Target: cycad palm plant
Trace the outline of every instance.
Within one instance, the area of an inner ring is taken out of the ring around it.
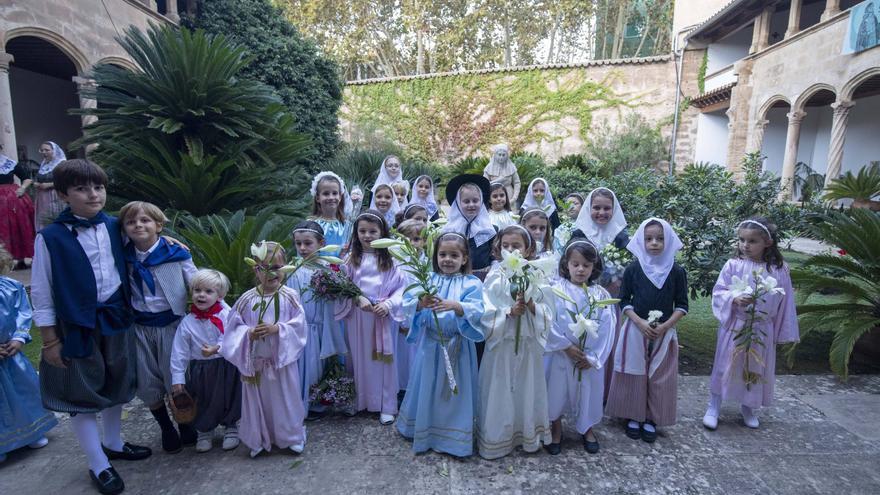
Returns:
[[[792,278],[803,302],[797,309],[806,331],[821,327],[832,330],[835,334],[830,350],[829,360],[832,370],[844,379],[848,376],[850,356],[856,343],[860,337],[880,325],[880,216],[870,211],[862,209],[854,209],[847,213],[834,212],[824,215],[813,227],[819,239],[840,249],[837,254],[822,254],[811,257],[804,264],[803,268],[792,271]],[[824,304],[810,304],[810,297],[826,290],[834,290],[840,294],[840,301]]]
[[[880,162],[875,161],[862,168],[855,175],[850,171],[831,181],[825,192],[824,199],[830,200],[853,199],[853,205],[858,207],[873,206],[871,200],[880,194]]]
[[[87,126],[79,145],[98,144],[91,156],[109,169],[113,193],[126,198],[146,199],[160,206],[185,210],[197,215],[258,205],[278,198],[282,185],[301,180],[297,164],[308,152],[309,138],[293,130],[294,121],[269,86],[238,76],[249,60],[242,48],[232,45],[222,36],[210,36],[201,31],[151,26],[146,33],[131,26],[118,41],[139,68],[133,71],[112,65],[98,65],[92,74],[97,86],[84,91],[84,96],[97,99],[97,108],[78,110],[80,114],[97,117],[96,121]]]

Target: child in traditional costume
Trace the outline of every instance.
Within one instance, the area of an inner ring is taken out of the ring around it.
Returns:
[[[490,220],[493,226],[500,230],[510,225],[516,224],[517,220],[512,213],[509,199],[507,195],[507,191],[502,183],[493,181],[490,185],[490,192],[489,211]]]
[[[450,205],[447,224],[443,227],[443,232],[456,232],[463,235],[468,239],[469,247],[469,253],[474,274],[483,280],[492,261],[492,247],[496,234],[496,228],[493,226],[486,207],[488,203],[490,186],[489,181],[482,176],[470,174],[464,174],[455,177],[449,181],[446,190],[446,198]]]
[[[106,197],[107,176],[99,166],[88,160],[74,159],[59,164],[52,172],[56,193],[70,205],[37,235],[31,285],[35,324],[40,328],[43,344],[40,368],[40,381],[43,404],[47,410],[71,414],[71,424],[88,463],[90,477],[101,493],[118,493],[124,489],[124,482],[109,461],[118,459],[139,460],[151,456],[151,449],[123,442],[121,435],[122,406],[134,397],[136,389],[136,335],[130,329],[132,321],[127,275],[119,220],[102,212]],[[103,441],[98,430],[97,413],[102,413]]]
[[[606,415],[627,419],[626,432],[628,437],[652,443],[657,439],[657,426],[672,426],[676,421],[678,358],[678,341],[675,325],[688,311],[687,277],[685,270],[674,261],[683,244],[667,221],[652,217],[642,223],[626,247],[636,259],[625,269],[620,295],[620,306],[627,319],[620,330],[613,362],[613,373],[606,409]]]
[[[717,344],[710,382],[710,401],[702,423],[710,430],[716,429],[722,401],[726,400],[739,402],[745,426],[752,428],[759,428],[757,409],[771,405],[775,383],[776,345],[800,341],[794,294],[788,265],[784,261],[778,246],[779,239],[777,227],[765,218],[755,217],[739,223],[736,256],[725,264],[713,289],[712,304],[713,313],[719,321]],[[751,344],[758,357],[749,356],[741,347],[744,338],[737,339],[737,335],[750,319],[749,312],[752,307],[757,316],[754,320],[753,329],[762,344]],[[764,277],[764,294],[756,299],[746,288],[753,289],[758,277]],[[744,374],[749,371],[749,380]]]
[[[375,191],[376,187],[379,185],[391,185],[396,182],[403,180],[403,172],[400,158],[395,155],[388,155],[383,160],[380,166],[380,170],[376,180],[371,190]]]
[[[574,239],[566,246],[558,266],[559,278],[553,283],[556,289],[566,294],[571,301],[557,296],[554,324],[548,337],[546,346],[545,363],[552,442],[546,447],[549,453],[556,455],[561,452],[562,422],[563,415],[574,422],[575,429],[581,434],[584,447],[588,453],[598,453],[599,443],[593,429],[603,418],[604,364],[610,351],[617,318],[613,309],[596,307],[590,314],[591,303],[611,298],[606,291],[595,283],[602,271],[602,260],[595,246],[585,239]]]
[[[439,219],[440,210],[434,195],[434,184],[432,178],[427,175],[423,175],[416,178],[414,182],[409,201],[409,205],[417,204],[425,207],[428,213],[428,217],[432,221]]]
[[[428,223],[428,210],[422,205],[413,203],[408,205],[396,214],[395,219],[394,228],[398,230],[399,225],[408,220],[415,220],[419,222],[424,230]]]
[[[413,362],[417,348],[416,344],[406,339],[410,328],[407,320],[398,326],[395,353],[400,392],[398,394],[399,401],[403,400],[404,394],[408,387],[411,366]],[[420,251],[420,255],[424,260],[425,236],[425,220],[411,218],[402,222],[396,229],[399,233],[407,238],[413,246]],[[417,281],[413,275],[401,270],[407,280],[407,286]],[[419,205],[409,205],[419,210],[422,215],[427,212]],[[399,264],[395,258],[395,265]]]
[[[483,292],[485,309],[481,322],[486,336],[485,352],[479,370],[480,405],[478,417],[478,441],[479,455],[489,460],[503,457],[520,445],[527,452],[535,452],[544,444],[551,444],[547,399],[547,389],[543,367],[543,358],[546,336],[553,323],[553,302],[549,288],[538,286],[537,282],[524,293],[513,286],[510,276],[499,263],[493,266],[486,278]],[[494,245],[494,256],[500,260],[503,252],[519,251],[529,261],[535,258],[534,244],[528,231],[519,224],[502,229]]]
[[[477,387],[477,364],[475,342],[483,340],[480,318],[483,312],[482,283],[474,276],[469,274],[468,243],[462,235],[457,233],[447,233],[439,236],[435,242],[430,283],[440,289],[435,296],[427,296],[412,290],[404,294],[404,311],[409,322],[408,341],[417,345],[417,351],[411,370],[410,384],[403,402],[397,424],[398,431],[405,437],[412,440],[414,453],[424,452],[430,449],[460,457],[473,455],[474,419],[479,398]]]
[[[252,459],[264,451],[269,452],[273,445],[281,449],[288,449],[295,454],[303,453],[306,441],[306,430],[303,424],[306,414],[298,362],[307,343],[308,329],[305,314],[297,291],[284,285],[282,269],[286,262],[284,249],[277,243],[263,241],[268,253],[263,259],[256,260],[255,272],[259,285],[243,294],[234,305],[234,309],[242,318],[244,325],[231,329],[224,335],[221,351],[222,355],[236,366],[242,375],[243,387],[240,439],[249,447]]]
[[[381,213],[375,210],[366,210],[356,219],[350,255],[343,269],[348,277],[362,290],[362,296],[337,302],[336,318],[344,321],[351,355],[351,369],[355,378],[356,398],[355,411],[367,410],[380,413],[380,423],[391,424],[398,411],[397,395],[399,390],[398,373],[394,355],[397,324],[403,320],[401,305],[403,291],[407,284],[407,279],[394,264],[388,249],[371,247],[371,242],[389,236],[387,224]]]
[[[181,320],[174,338],[170,362],[172,377],[172,393],[175,398],[185,393],[194,399],[197,412],[191,426],[198,432],[196,451],[202,453],[212,449],[214,430],[220,425],[224,426],[223,450],[233,450],[239,445],[238,422],[241,416],[242,393],[241,376],[233,364],[223,359],[219,352],[225,334],[243,325],[242,319],[222,301],[231,286],[227,277],[219,271],[208,269],[197,270],[190,280],[192,299],[191,312]]]
[[[407,197],[409,193],[409,183],[403,180],[398,180],[391,185],[395,195],[399,208],[402,209],[408,205],[408,201]]]
[[[370,209],[381,213],[386,223],[389,227],[395,224],[396,215],[402,209],[398,203],[394,192],[391,186],[387,184],[379,184],[372,190],[370,205]]]
[[[326,254],[337,256],[347,251],[347,246],[351,236],[351,221],[349,217],[355,209],[348,194],[343,179],[333,172],[324,171],[317,174],[312,181],[310,192],[313,199],[311,215],[309,219],[314,221],[320,225],[324,233],[324,237],[328,244],[340,246],[340,251]],[[360,209],[360,197],[357,203]]]
[[[162,447],[167,453],[178,453],[183,446],[197,443],[196,431],[188,424],[178,424],[179,432],[175,429],[166,409],[165,397],[171,393],[172,375],[170,367],[172,348],[179,321],[186,315],[190,279],[196,271],[189,252],[178,245],[171,245],[159,235],[168,220],[161,209],[151,203],[136,201],[125,205],[120,212],[120,220],[130,241],[125,248],[125,256],[128,267],[128,282],[131,287],[131,303],[134,314],[134,329],[137,340],[137,395],[149,409],[160,428]]]
[[[58,424],[54,415],[43,408],[41,401],[38,376],[27,357],[20,352],[23,345],[31,341],[30,333],[32,317],[32,312],[25,287],[19,282],[6,276],[13,266],[13,258],[0,244],[0,408],[3,412],[3,420],[0,424],[0,463],[4,462],[9,452],[27,446],[34,449],[45,447],[49,443],[45,434]]]
[[[546,214],[551,222],[552,230],[559,227],[560,221],[556,205],[548,182],[542,178],[535,178],[529,185],[526,196],[520,208],[520,217],[527,209],[536,208],[543,210]]]
[[[565,197],[565,203],[569,206],[565,212],[566,220],[561,223],[560,226],[554,229],[554,249],[561,254],[563,249],[571,238],[575,228],[574,224],[582,208],[584,201],[584,197],[579,193],[571,193]]]
[[[553,230],[552,223],[544,210],[539,208],[529,208],[522,213],[520,220],[520,224],[528,230],[532,239],[536,252],[536,257],[543,258],[551,258],[558,259],[552,245],[553,235]]]
[[[308,407],[308,419],[315,419],[323,414],[325,408],[320,403],[309,403],[310,388],[321,381],[324,371],[324,363],[348,353],[340,325],[334,318],[334,307],[332,303],[307,293],[316,269],[303,266],[287,279],[286,285],[299,293],[305,314],[308,331],[307,341],[302,356],[298,361],[300,374],[302,381],[302,400]],[[321,226],[312,221],[302,221],[292,231],[293,243],[299,257],[305,258],[313,255],[326,245]]]

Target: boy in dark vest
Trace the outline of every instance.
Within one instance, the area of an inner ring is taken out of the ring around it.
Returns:
[[[38,234],[35,241],[35,256],[31,282],[35,324],[40,328],[43,342],[40,366],[40,381],[43,404],[49,410],[71,414],[71,424],[89,464],[91,478],[102,494],[120,493],[124,488],[124,483],[111,464],[111,460],[140,460],[151,456],[151,449],[124,442],[121,437],[122,406],[134,397],[136,385],[135,334],[130,331],[132,315],[124,254],[121,230],[118,220],[102,212],[106,199],[107,176],[99,166],[89,160],[73,159],[59,164],[54,171],[54,184],[59,197],[69,205],[55,220]],[[96,414],[101,412],[103,441],[99,432]]]
[[[172,348],[178,324],[186,314],[190,280],[196,271],[190,253],[180,246],[169,243],[159,235],[168,219],[159,207],[151,203],[133,200],[120,210],[119,219],[130,242],[123,248],[128,268],[127,280],[131,288],[131,302],[134,315],[134,329],[137,345],[137,395],[148,407],[161,429],[162,449],[169,453],[181,452],[182,446],[196,444],[197,432],[191,425],[178,424],[179,433],[175,428],[166,410],[165,395],[171,393],[172,377],[170,365]]]

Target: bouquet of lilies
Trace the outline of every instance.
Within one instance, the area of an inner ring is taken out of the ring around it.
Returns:
[[[430,258],[421,254],[419,249],[414,246],[408,238],[398,233],[394,233],[392,238],[379,239],[371,242],[371,246],[375,249],[385,248],[399,263],[402,270],[414,278],[415,282],[405,288],[404,293],[414,289],[416,297],[435,297],[439,289],[430,282],[432,267]],[[432,310],[432,314],[442,350],[449,388],[455,395],[459,392],[447,348],[447,344],[441,328],[436,312]]]
[[[586,357],[589,350],[586,345],[588,338],[598,338],[599,324],[597,320],[599,310],[618,303],[621,299],[595,299],[590,292],[587,284],[580,285],[586,296],[587,304],[583,307],[579,306],[565,291],[553,287],[553,292],[559,297],[575,306],[575,311],[567,310],[572,320],[568,327],[576,339],[580,349]],[[597,369],[601,367],[601,363],[587,358],[591,366]],[[582,379],[582,369],[577,369],[579,383]]]
[[[619,249],[612,243],[610,243],[601,250],[600,254],[604,264],[606,272],[610,274],[611,278],[610,282],[614,282],[622,278],[623,271],[632,260],[631,254],[626,249]]]
[[[284,285],[287,279],[303,266],[319,269],[325,268],[321,261],[328,263],[343,263],[338,257],[322,254],[328,252],[335,252],[340,246],[328,245],[306,257],[294,257],[291,262],[269,272],[269,276],[277,276],[281,278],[281,285]],[[276,243],[272,252],[269,254],[269,243],[264,240],[256,244],[252,244],[250,249],[252,257],[245,257],[244,261],[249,266],[260,269],[260,263],[267,259],[273,260],[281,246]],[[262,323],[269,305],[268,301],[265,301],[260,292],[260,301],[253,306],[252,311],[258,311],[258,322]],[[274,321],[279,320],[279,295],[277,291],[272,297],[275,310]],[[257,291],[261,292],[258,286]]]
[[[734,337],[735,353],[744,355],[744,362],[742,376],[748,391],[752,385],[759,383],[764,378],[761,374],[750,369],[750,362],[752,358],[760,365],[764,365],[757,348],[765,346],[764,339],[764,331],[756,327],[755,323],[763,320],[767,316],[766,312],[757,309],[757,302],[763,301],[767,295],[785,293],[773,276],[763,276],[763,269],[759,269],[752,272],[752,277],[745,276],[741,278],[737,276],[732,276],[731,296],[735,298],[742,296],[750,297],[753,302],[746,307],[746,320],[744,325],[739,329]]]
[[[521,296],[526,301],[535,299],[539,296],[541,288],[548,286],[548,281],[556,267],[556,260],[552,258],[546,258],[531,260],[524,259],[518,250],[511,251],[502,250],[502,259],[499,266],[503,274],[510,282],[510,290],[511,296],[515,302]],[[518,316],[516,324],[515,345],[515,353],[518,354],[521,337],[521,316]]]
[[[663,314],[660,310],[649,310],[647,322],[651,328],[655,328],[659,325],[659,321]],[[648,356],[653,355],[654,339],[648,339]]]

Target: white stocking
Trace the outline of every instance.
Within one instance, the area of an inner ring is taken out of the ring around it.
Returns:
[[[122,404],[105,409],[101,412],[104,436],[103,441],[104,446],[113,451],[121,451],[124,445],[121,436],[121,426]]]
[[[91,413],[81,413],[71,417],[71,426],[78,439],[81,448],[86,457],[91,471],[96,474],[110,467],[109,461],[101,448],[101,442],[98,430],[96,415]]]

